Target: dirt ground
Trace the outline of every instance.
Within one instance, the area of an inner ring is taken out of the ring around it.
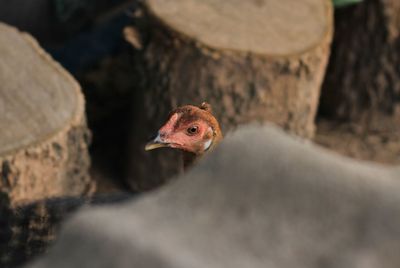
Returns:
[[[316,143],[342,154],[353,158],[372,161],[387,164],[400,164],[400,118],[384,117],[382,116],[378,118],[364,120],[365,123],[343,123],[331,121],[324,119],[317,120],[317,132],[314,140]]]

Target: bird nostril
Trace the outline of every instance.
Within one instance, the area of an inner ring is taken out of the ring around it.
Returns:
[[[165,138],[166,137],[166,133],[164,132],[159,132],[158,134],[160,138]]]

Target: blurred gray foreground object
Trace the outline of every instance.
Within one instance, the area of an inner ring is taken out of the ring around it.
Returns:
[[[239,130],[225,139],[221,146],[190,172],[161,189],[126,205],[82,211],[65,225],[60,239],[47,255],[30,267],[97,267],[147,267],[201,268],[288,267],[341,267],[400,267],[400,169],[359,162],[333,154],[315,146],[288,136],[274,127],[255,127],[251,126]]]

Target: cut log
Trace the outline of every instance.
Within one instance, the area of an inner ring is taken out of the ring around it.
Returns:
[[[43,51],[32,37],[4,24],[0,24],[0,128],[0,193],[8,195],[13,205],[50,197],[69,195],[78,195],[92,192],[94,188],[88,173],[89,162],[88,145],[90,134],[86,126],[84,110],[84,100],[78,83]]]
[[[140,75],[138,83],[139,87],[134,121],[135,139],[132,143],[129,184],[136,189],[150,189],[176,172],[179,161],[167,152],[143,153],[143,145],[148,137],[158,129],[171,109],[183,104],[199,104],[205,100],[210,103],[225,132],[241,124],[253,121],[273,121],[290,132],[305,137],[312,137],[314,133],[314,120],[320,92],[320,87],[329,55],[332,30],[332,8],[330,0],[288,0],[284,1],[266,0],[240,1],[190,0],[186,1],[158,0],[145,1],[144,12],[145,16],[137,25],[143,37],[143,47],[139,54],[137,66]]]
[[[321,115],[337,119],[349,121],[360,121],[370,124],[382,120],[378,117],[396,115],[400,118],[400,74],[399,70],[400,62],[400,26],[399,22],[400,16],[400,0],[377,0],[375,1],[365,1],[361,4],[338,10],[335,16],[335,33],[332,51],[332,60],[329,65],[326,79],[323,86],[321,100]],[[377,119],[371,120],[371,117],[377,117]]]

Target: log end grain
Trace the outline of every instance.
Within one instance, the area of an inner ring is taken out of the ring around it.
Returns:
[[[264,55],[277,56],[297,54],[319,45],[322,40],[330,36],[332,32],[330,17],[332,17],[332,10],[330,5],[327,1],[313,0],[287,0],[283,1],[257,0],[246,1],[236,0],[225,1],[209,0],[200,1],[196,0],[179,1],[167,0],[148,0],[147,5],[148,10],[170,28],[188,37],[215,49],[223,49],[236,51],[256,53]]]

